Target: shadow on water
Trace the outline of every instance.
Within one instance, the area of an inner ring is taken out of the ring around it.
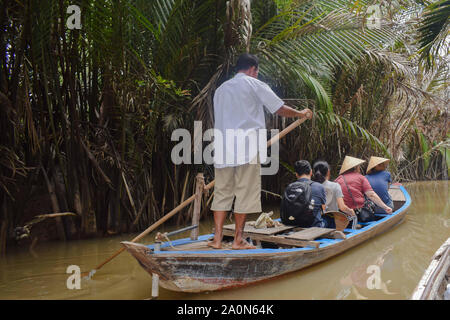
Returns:
[[[341,299],[408,299],[421,277],[435,251],[450,235],[450,206],[448,181],[441,182],[418,182],[405,185],[413,200],[404,222],[391,230],[323,263],[267,281],[242,288],[216,292],[192,294],[180,293],[160,289],[160,299]],[[67,290],[66,281],[69,276],[66,272],[68,265],[79,265],[82,271],[88,271],[106,259],[120,247],[120,241],[132,239],[136,235],[122,235],[114,238],[84,240],[65,243],[39,243],[32,254],[27,248],[16,248],[0,261],[0,299],[142,299],[149,298],[151,294],[151,278],[128,253],[124,252],[97,273],[91,281],[83,279],[79,290]],[[201,222],[200,234],[210,233],[213,223],[212,218]],[[154,232],[145,238],[144,243],[153,242]],[[169,231],[177,228],[167,226],[161,231]],[[186,237],[188,234],[180,234],[178,238]],[[268,211],[275,208],[264,208]]]

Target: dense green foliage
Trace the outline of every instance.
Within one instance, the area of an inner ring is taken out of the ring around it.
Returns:
[[[298,158],[328,160],[335,173],[346,153],[367,159],[372,155],[391,157],[391,170],[398,179],[447,179],[450,159],[447,118],[448,82],[448,37],[449,1],[391,1],[380,5],[382,16],[380,28],[368,28],[372,18],[368,9],[373,1],[329,0],[120,0],[1,0],[0,23],[0,217],[0,251],[4,252],[7,239],[11,238],[15,227],[22,225],[36,214],[71,211],[80,217],[57,220],[59,238],[70,238],[106,232],[112,233],[143,229],[192,194],[195,174],[202,170],[210,181],[214,172],[209,165],[174,165],[170,159],[172,146],[171,133],[176,128],[185,128],[193,132],[193,120],[202,120],[204,131],[213,125],[212,98],[216,87],[233,75],[232,67],[238,54],[248,51],[260,57],[260,75],[285,101],[299,109],[309,107],[315,111],[314,119],[286,137],[281,144],[280,161],[283,165],[278,175],[263,178],[264,189],[278,193],[292,177],[288,168]],[[69,4],[81,7],[81,29],[68,30],[66,22],[72,15],[66,11]],[[281,129],[288,124],[287,120],[268,115],[268,127]],[[185,223],[189,218],[192,207],[178,216],[178,223]],[[205,194],[203,214],[207,213],[212,194]],[[46,205],[36,208],[31,200],[40,197]]]

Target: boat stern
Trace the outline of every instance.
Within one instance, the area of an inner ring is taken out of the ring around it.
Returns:
[[[191,292],[212,291],[220,289],[224,287],[224,283],[219,279],[197,279],[184,275],[172,276],[170,264],[164,266],[160,263],[165,261],[165,259],[158,258],[159,255],[155,254],[151,248],[145,245],[126,241],[120,242],[125,248],[150,275],[157,274],[159,277],[159,283],[163,288],[174,291],[183,292]],[[227,283],[229,287],[235,285],[237,286],[242,285],[242,283],[238,281],[235,283]]]

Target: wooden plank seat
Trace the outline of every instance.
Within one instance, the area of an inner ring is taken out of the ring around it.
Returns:
[[[349,224],[349,220],[347,219],[347,215],[341,212],[337,211],[327,211],[329,212],[325,212],[324,214],[334,219],[336,230],[341,231],[345,229]]]
[[[392,200],[395,201],[403,201],[403,203],[406,199],[404,194],[400,188],[392,187],[390,187],[388,191],[390,195]]]
[[[294,239],[289,239],[285,237],[287,236],[281,235],[270,235],[254,233],[251,233],[244,231],[243,235],[244,239],[249,237],[254,241],[264,242],[268,242],[280,245],[290,246],[297,247],[309,247],[318,248],[321,243],[314,241],[306,241]],[[234,232],[228,229],[224,229],[222,233],[226,236],[234,236]]]
[[[310,241],[315,239],[329,234],[335,232],[335,229],[325,228],[313,227],[309,227],[311,228],[306,228],[300,231],[287,235],[286,238],[299,240]]]
[[[404,194],[401,189],[396,186],[391,186],[388,191],[390,195],[394,205],[394,210],[392,211],[396,211],[405,203],[406,199]]]
[[[273,235],[290,230],[296,228],[293,226],[289,226],[281,224],[281,226],[278,226],[270,228],[263,228],[259,229],[255,228],[253,224],[254,224],[255,221],[249,221],[245,223],[244,232],[247,233],[266,235]],[[224,225],[223,230],[232,231],[234,235],[235,225],[235,224]]]
[[[333,239],[345,239],[345,234],[335,229],[321,228],[313,227],[309,228],[305,228],[283,225],[276,227],[259,229],[253,228],[254,221],[250,221],[245,224],[243,235],[244,238],[250,238],[255,241],[262,241],[282,245],[298,247],[311,247],[318,248],[321,242],[312,240],[322,237],[329,237]],[[235,228],[234,224],[223,226],[223,234],[226,236],[234,236]]]
[[[281,225],[281,226],[270,228],[256,229],[253,225],[254,221],[250,221],[245,224],[243,235],[244,238],[250,238],[255,241],[259,241],[270,242],[276,244],[288,246],[299,247],[311,247],[318,248],[320,244],[319,242],[311,241],[305,241],[297,239],[290,239],[286,238],[286,235],[276,235],[290,230],[300,230],[303,228],[298,228],[294,226]],[[223,234],[226,236],[234,236],[235,229],[235,225],[234,224],[230,225],[223,226]]]

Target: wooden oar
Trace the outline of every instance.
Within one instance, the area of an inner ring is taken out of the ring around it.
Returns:
[[[279,133],[270,139],[267,143],[267,147],[271,146],[273,144],[278,141],[295,128],[297,127],[305,121],[308,119],[306,118],[300,118],[291,124]]]
[[[130,241],[135,242],[141,239],[154,230],[177,213],[188,205],[195,200],[195,194],[194,194],[164,216],[140,234]],[[306,118],[300,118],[291,124],[275,136],[268,140],[267,145],[268,147],[278,141],[295,128],[308,119]],[[125,250],[125,247],[118,250],[110,257],[88,273],[88,272],[82,273],[82,277],[88,277],[89,279],[101,268]],[[207,184],[204,188],[205,191],[210,189],[214,186],[215,182],[214,180]]]

